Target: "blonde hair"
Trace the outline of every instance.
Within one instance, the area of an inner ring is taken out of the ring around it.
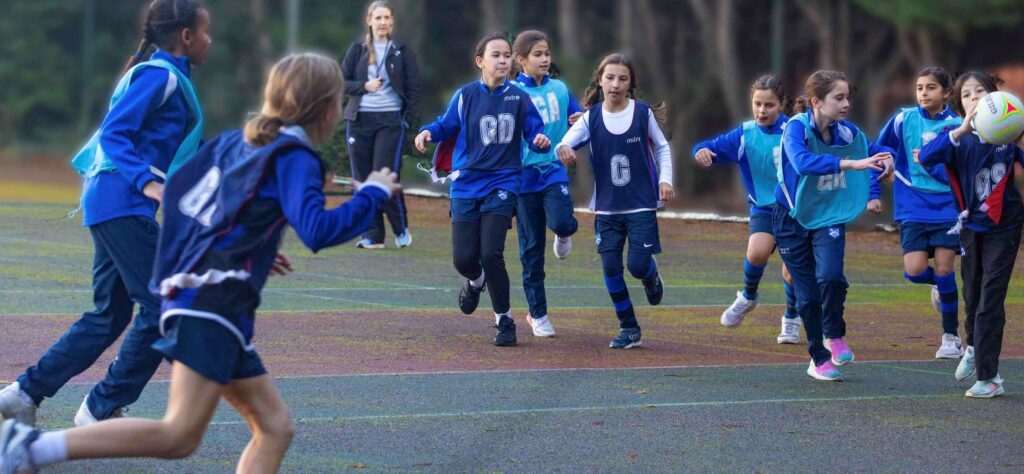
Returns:
[[[373,43],[373,30],[371,25],[367,25],[367,32],[365,38],[364,45],[367,47],[369,56],[369,63],[376,63],[376,52]],[[387,8],[394,19],[394,10],[387,0],[377,0],[372,2],[368,5],[367,12],[368,17],[378,8]],[[390,40],[390,33],[388,37]]]
[[[302,53],[289,55],[278,61],[271,70],[264,91],[261,112],[246,123],[244,130],[245,138],[248,142],[256,146],[262,146],[276,139],[280,128],[286,125],[297,125],[302,126],[317,125],[331,108],[335,108],[340,115],[342,89],[344,80],[338,63],[329,57],[315,53]],[[306,128],[314,142],[324,137],[314,136],[330,133],[330,130],[323,130]]]

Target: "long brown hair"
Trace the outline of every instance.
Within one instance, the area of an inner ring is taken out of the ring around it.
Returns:
[[[594,105],[603,100],[603,94],[600,84],[606,66],[612,64],[625,66],[629,70],[630,76],[630,86],[628,90],[628,94],[630,98],[637,99],[635,90],[639,88],[639,86],[636,73],[631,61],[622,53],[613,53],[604,57],[593,74],[591,83],[586,90],[581,104],[584,109],[589,109]],[[664,101],[655,105],[649,105],[657,122],[661,125],[667,124],[667,107]]]
[[[297,125],[305,127],[318,124],[333,106],[340,115],[342,89],[344,80],[338,63],[329,57],[314,53],[301,53],[287,56],[276,63],[271,70],[264,91],[261,112],[246,123],[244,131],[246,141],[255,146],[262,146],[276,139],[280,128],[286,125]],[[315,141],[324,138],[318,135],[329,134],[330,130],[307,130]],[[332,129],[335,124],[330,124]]]
[[[376,63],[376,52],[373,43],[373,35],[372,26],[368,24],[364,44],[368,51],[370,63]],[[378,8],[386,8],[391,14],[394,20],[394,10],[391,5],[387,0],[375,0],[368,5],[367,10],[367,18]],[[390,32],[388,38],[391,38]]]
[[[194,27],[198,17],[198,12],[205,8],[196,0],[153,0],[148,7],[142,30],[142,38],[136,51],[128,60],[122,73],[126,72],[142,61],[150,46],[155,45],[164,50],[170,50],[174,47],[177,35],[181,30]]]
[[[766,74],[757,78],[751,87],[750,91],[752,97],[755,91],[764,90],[772,92],[780,102],[780,109],[788,115],[791,111],[789,108],[790,100],[782,81],[771,74]]]
[[[805,89],[804,94],[808,100],[807,104],[809,107],[811,99],[816,98],[823,101],[827,96],[835,87],[838,82],[846,82],[849,87],[849,95],[852,97],[856,91],[853,85],[849,83],[846,76],[843,72],[832,70],[818,70],[809,76],[805,84]]]

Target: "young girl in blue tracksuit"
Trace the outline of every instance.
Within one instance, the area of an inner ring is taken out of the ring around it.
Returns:
[[[920,149],[943,132],[959,127],[961,120],[945,105],[952,91],[952,78],[942,67],[930,67],[919,71],[916,82],[917,107],[901,109],[884,125],[876,143],[894,150],[894,219],[900,226],[901,241],[906,279],[914,283],[930,285],[932,289],[932,303],[942,316],[942,337],[935,357],[956,359],[962,356],[963,351],[958,333],[958,303],[957,286],[954,270],[955,257],[960,249],[959,237],[948,232],[955,224],[958,212],[946,176],[940,175],[934,176],[918,163],[916,156]],[[873,187],[869,206],[880,206],[878,189]],[[934,257],[934,267],[929,265],[928,259]]]
[[[370,174],[351,200],[336,209],[325,210],[323,163],[314,148],[328,139],[341,118],[342,73],[336,61],[318,54],[298,54],[285,57],[271,69],[261,113],[247,123],[245,130],[224,133],[205,145],[168,180],[164,198],[166,203],[152,287],[162,297],[161,338],[153,347],[173,362],[167,412],[160,420],[121,418],[74,429],[42,433],[12,419],[0,429],[0,472],[22,472],[68,460],[126,457],[184,458],[196,450],[222,397],[242,415],[254,435],[238,461],[237,473],[277,473],[295,431],[287,406],[267,373],[252,343],[255,316],[261,290],[270,274],[290,271],[289,259],[278,253],[286,224],[292,225],[301,241],[314,251],[345,242],[368,229],[381,206],[400,188],[395,174],[386,168]]]
[[[792,277],[797,300],[797,309],[805,328],[811,360],[807,372],[811,377],[821,380],[841,380],[841,375],[836,366],[853,361],[854,356],[846,342],[843,310],[848,284],[843,273],[845,245],[845,224],[852,221],[864,211],[868,200],[871,178],[868,169],[882,170],[882,178],[892,171],[891,149],[868,142],[863,132],[846,119],[850,104],[850,85],[842,72],[819,70],[806,80],[805,93],[812,107],[805,113],[796,114],[785,126],[773,224],[774,233],[780,254]]]
[[[588,110],[572,127],[557,147],[558,157],[569,166],[577,161],[573,150],[589,143],[591,164],[595,182],[595,189],[590,208],[596,213],[595,234],[597,249],[601,257],[605,283],[611,297],[620,326],[619,335],[611,341],[610,348],[627,349],[641,345],[642,335],[624,279],[623,250],[628,238],[629,250],[626,265],[632,276],[642,281],[647,299],[652,306],[659,304],[663,296],[663,283],[654,256],[661,251],[656,212],[665,201],[673,198],[671,149],[659,126],[659,121],[664,121],[664,106],[652,107],[633,98],[638,84],[632,64],[624,55],[616,53],[605,57],[593,75],[593,81],[582,103]]]
[[[994,79],[979,71],[969,71],[958,78],[953,88],[954,101],[958,111],[964,118],[959,127],[942,133],[923,148],[919,155],[920,165],[935,169],[943,163],[960,212],[957,228],[962,248],[961,267],[965,308],[965,332],[968,346],[955,372],[957,381],[967,380],[976,374],[978,380],[964,395],[975,398],[990,398],[1004,394],[1003,381],[998,372],[1005,322],[1005,299],[1014,264],[1019,250],[1024,214],[1020,193],[1014,184],[1015,163],[1024,163],[1024,135],[1008,145],[994,145],[986,143],[974,132],[972,121],[983,98],[997,89]],[[1004,116],[1021,115],[1024,111],[1004,110]]]
[[[572,235],[578,230],[578,223],[573,214],[573,205],[569,192],[569,178],[564,165],[557,158],[553,150],[543,153],[535,153],[524,141],[522,180],[518,197],[516,216],[523,275],[523,287],[529,307],[527,319],[536,337],[554,336],[554,329],[548,315],[544,281],[544,249],[546,241],[546,227],[555,233],[554,255],[561,260],[567,257],[572,247]],[[521,71],[514,82],[528,93],[544,122],[544,134],[554,142],[560,141],[573,123],[581,116],[583,111],[565,84],[556,78],[551,56],[550,41],[545,33],[529,29],[518,34],[512,46],[514,57]]]
[[[143,40],[127,65],[99,130],[72,163],[84,177],[81,208],[95,247],[92,284],[95,309],[85,312],[48,351],[13,384],[0,391],[0,415],[34,424],[37,405],[54,394],[73,377],[87,369],[118,338],[132,320],[133,305],[139,304],[138,314],[105,378],[86,396],[74,420],[80,426],[120,414],[122,408],[136,401],[162,359],[150,346],[158,338],[159,300],[147,290],[157,245],[158,226],[155,215],[161,200],[164,176],[193,155],[201,138],[203,119],[201,110],[190,81],[191,67],[204,63],[210,43],[210,14],[196,0],[155,0],[150,4],[143,29]],[[158,48],[147,61],[142,61],[152,45]]]
[[[721,316],[721,323],[728,327],[739,325],[745,316],[757,306],[758,287],[768,259],[775,249],[775,241],[772,231],[772,218],[775,201],[775,188],[778,184],[777,165],[781,150],[782,128],[789,118],[782,112],[789,101],[782,82],[770,74],[758,78],[751,87],[751,102],[754,119],[721,136],[696,144],[691,151],[699,164],[706,167],[716,164],[736,163],[740,168],[750,207],[750,220],[747,253],[744,263],[744,289],[737,293],[736,299]],[[781,344],[794,344],[799,342],[799,329],[802,323],[795,309],[795,296],[790,280],[783,266],[783,281],[785,286],[786,308],[777,342]]]
[[[505,35],[496,33],[484,37],[475,49],[475,63],[482,73],[481,80],[464,85],[456,92],[444,114],[422,128],[415,141],[417,149],[424,153],[426,142],[442,142],[454,137],[456,141],[453,151],[450,192],[454,267],[467,280],[459,293],[459,305],[462,312],[470,315],[476,308],[485,285],[490,294],[496,322],[495,346],[511,346],[516,344],[515,324],[511,316],[509,296],[510,285],[504,261],[504,242],[516,209],[516,202],[522,179],[522,140],[536,153],[545,153],[550,146],[550,141],[543,133],[544,123],[528,94],[508,80],[512,59],[511,45]]]

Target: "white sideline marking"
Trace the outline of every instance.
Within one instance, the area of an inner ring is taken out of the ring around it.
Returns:
[[[459,411],[451,412],[394,414],[339,417],[322,417],[296,418],[296,423],[317,423],[411,419],[465,417],[546,413],[567,413],[597,411],[666,408],[714,407],[768,404],[789,404],[858,401],[903,400],[947,397],[956,396],[955,392],[942,394],[865,396],[856,397],[759,399],[747,400],[680,402],[633,404],[598,406],[556,407],[500,410]],[[220,426],[246,425],[245,420],[211,422],[209,425]]]

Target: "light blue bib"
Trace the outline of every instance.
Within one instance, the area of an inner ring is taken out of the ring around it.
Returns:
[[[781,134],[774,135],[766,133],[753,121],[743,122],[743,148],[751,173],[754,189],[757,206],[762,207],[775,205],[775,189],[778,184],[778,167],[781,157]]]
[[[786,189],[780,167],[778,177],[783,190],[790,202],[790,215],[804,227],[813,230],[850,222],[857,218],[865,209],[869,195],[870,175],[867,170],[856,171],[842,170],[835,174],[816,176],[800,175],[796,191],[793,195]],[[797,115],[791,120],[799,120],[807,127],[808,133],[807,147],[810,152],[817,154],[829,154],[845,160],[865,159],[868,155],[868,142],[863,133],[858,130],[857,134],[847,146],[831,146],[821,141],[813,131],[814,126],[805,112]]]
[[[913,149],[920,149],[934,139],[947,127],[958,127],[962,121],[959,117],[953,117],[943,120],[933,120],[922,117],[918,109],[918,107],[902,109],[903,118],[901,127],[901,131],[909,174],[909,179],[911,187],[919,191],[933,193],[947,193],[951,191],[949,185],[935,179],[918,163],[914,162]]]
[[[168,70],[176,76],[177,84],[182,90],[191,113],[194,125],[178,148],[166,174],[168,176],[193,156],[201,141],[204,119],[200,103],[190,80],[168,61],[160,59],[153,59],[139,64],[130,69],[120,80],[115,89],[110,100],[109,109],[113,109],[116,103],[121,99],[128,88],[135,71],[142,67],[157,67]],[[103,151],[100,142],[100,136],[103,130],[97,130],[89,140],[71,160],[72,167],[80,174],[89,177],[93,177],[102,172],[109,172],[116,171],[116,167]]]
[[[545,124],[543,133],[555,144],[559,143],[568,130],[567,116],[568,112],[568,89],[563,82],[556,79],[550,79],[544,84],[537,87],[527,87],[521,83],[516,83],[527,93]],[[537,153],[530,149],[523,140],[523,166],[530,166],[543,168],[557,161],[553,145],[548,153]]]

